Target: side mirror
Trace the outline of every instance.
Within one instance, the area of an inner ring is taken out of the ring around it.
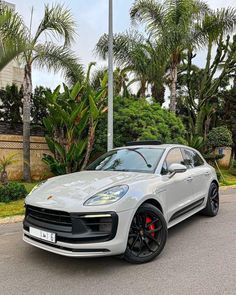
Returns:
[[[169,178],[173,177],[176,173],[183,173],[187,171],[187,167],[184,165],[176,163],[174,163],[170,165],[168,170],[169,170],[170,173]]]

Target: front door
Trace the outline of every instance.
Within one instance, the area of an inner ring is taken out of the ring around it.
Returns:
[[[167,214],[168,221],[171,221],[180,217],[181,210],[185,208],[192,202],[193,194],[193,188],[192,184],[193,178],[191,170],[187,170],[186,172],[182,173],[176,173],[173,177],[169,177],[169,170],[170,165],[176,163],[184,165],[184,159],[180,148],[172,148],[169,152],[165,159],[161,173],[162,175],[162,180],[165,184],[166,193],[165,202],[165,206]]]

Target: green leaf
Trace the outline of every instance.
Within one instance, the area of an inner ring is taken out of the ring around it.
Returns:
[[[90,110],[93,120],[96,120],[97,119],[99,115],[99,111],[95,103],[94,99],[92,95],[89,95],[89,98]]]
[[[78,95],[81,91],[83,87],[83,84],[82,86],[80,81],[78,81],[72,89],[70,95],[72,99],[76,99]]]

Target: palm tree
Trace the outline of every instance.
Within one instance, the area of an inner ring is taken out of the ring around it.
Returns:
[[[199,91],[197,115],[195,132],[200,135],[203,135],[204,126],[204,122],[207,123],[210,119],[212,112],[212,98],[217,95],[218,90],[222,82],[227,75],[230,75],[235,72],[236,56],[236,37],[234,37],[231,44],[230,34],[235,30],[236,24],[236,9],[230,7],[211,11],[206,14],[201,23],[197,26],[196,32],[203,37],[205,45],[207,46],[207,53],[206,62],[201,81]],[[214,50],[214,45],[218,45],[214,59],[212,57]],[[218,77],[216,77],[216,73],[218,70]],[[205,136],[207,129],[210,128],[205,128]]]
[[[78,65],[77,59],[68,47],[73,40],[75,32],[75,23],[70,11],[63,6],[58,4],[50,7],[46,4],[45,8],[44,15],[34,35],[33,36],[31,28],[28,28],[28,33],[25,39],[25,43],[28,47],[28,49],[24,51],[22,57],[25,64],[24,70],[23,93],[23,150],[24,168],[23,177],[25,181],[31,181],[30,164],[30,109],[31,109],[30,105],[32,90],[32,67],[45,68],[56,72],[60,70],[64,71],[64,75],[69,75],[69,77],[72,84],[82,73],[81,65]],[[52,40],[56,41],[61,40],[63,45],[56,45]],[[42,41],[42,36],[46,36],[46,41]]]
[[[138,93],[138,97],[145,97],[147,89],[149,84],[152,85],[152,90],[160,89],[160,85],[163,85],[163,78],[165,71],[165,58],[162,53],[162,52],[158,50],[158,45],[150,41],[145,39],[142,35],[135,31],[134,32],[130,32],[118,34],[114,35],[114,57],[117,64],[122,70],[129,71],[135,75],[135,79],[129,83],[137,81],[141,84]],[[106,59],[108,52],[108,37],[105,33],[99,40],[96,46],[96,52],[101,58]],[[152,94],[155,94],[154,90]]]
[[[176,94],[178,73],[178,67],[181,61],[183,52],[189,47],[199,43],[199,38],[193,38],[193,29],[197,21],[199,21],[209,9],[206,3],[198,0],[166,0],[162,3],[154,0],[136,0],[132,7],[130,12],[131,18],[134,22],[139,22],[145,24],[147,30],[151,35],[151,37],[157,40],[159,44],[161,44],[162,51],[166,51],[169,57],[169,63],[170,93],[170,110],[174,112],[176,111],[177,96]]]
[[[22,19],[18,14],[14,12],[6,6],[3,6],[0,10],[0,71],[11,61],[15,58],[25,50],[25,32]]]

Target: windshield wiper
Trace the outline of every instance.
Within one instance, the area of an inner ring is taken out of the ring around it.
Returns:
[[[152,168],[152,165],[149,163],[147,161],[143,154],[135,149],[128,148],[130,149],[127,150],[130,150],[134,152],[135,152],[140,155],[145,162],[148,168]]]

